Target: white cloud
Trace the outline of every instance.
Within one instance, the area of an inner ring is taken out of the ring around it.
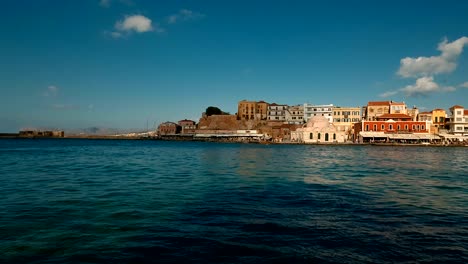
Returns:
[[[153,31],[159,33],[165,32],[165,29],[161,27],[158,23],[152,23],[151,19],[141,15],[133,15],[129,16],[125,16],[125,18],[115,23],[115,30],[111,31],[105,31],[104,34],[111,37],[116,39],[121,38],[125,38],[135,32],[138,33],[143,33]]]
[[[113,1],[109,0],[100,0],[99,3],[100,6],[102,7],[109,8],[111,4],[111,2],[115,2],[112,0]],[[117,2],[119,2],[126,5],[130,6],[134,5],[133,1],[131,0],[120,0]]]
[[[385,92],[379,95],[380,97],[384,97],[384,98],[392,96],[397,94],[399,92],[397,91],[389,91]]]
[[[120,32],[115,31],[108,33],[112,36],[110,37],[116,38],[120,38],[124,37],[122,33]]]
[[[110,0],[100,0],[99,3],[100,6],[108,8],[106,7],[110,7]]]
[[[141,15],[134,15],[130,16],[126,16],[125,19],[120,21],[116,22],[115,27],[116,30],[124,32],[129,32],[134,31],[139,33],[148,32],[153,30],[152,23],[151,19]]]
[[[61,110],[76,109],[80,108],[78,106],[71,104],[53,104],[50,106],[54,109]]]
[[[400,67],[398,71],[398,74],[403,77],[414,77],[429,76],[442,73],[449,73],[455,70],[457,66],[457,62],[456,61],[462,52],[465,45],[468,45],[468,37],[464,36],[454,41],[449,43],[447,39],[444,39],[438,46],[438,50],[442,52],[439,56],[423,57],[413,58],[407,57],[400,60]]]
[[[409,85],[404,88],[400,89],[401,92],[405,93],[406,96],[414,97],[415,96],[423,96],[436,92],[452,92],[456,91],[456,87],[450,86],[446,86],[442,87],[437,84],[434,80],[433,77],[422,77],[418,79],[417,79],[415,84],[413,85]]]
[[[59,88],[53,85],[49,85],[44,93],[44,96],[49,97],[53,97],[57,96],[59,89]]]
[[[466,82],[464,83],[459,85],[459,87],[464,88],[468,88],[468,82]]]
[[[445,87],[441,87],[440,91],[443,92],[452,92],[456,91],[456,87],[451,86],[447,86]]]
[[[186,9],[181,9],[178,13],[168,16],[167,21],[169,24],[173,24],[184,21],[199,19],[204,17],[206,15]]]

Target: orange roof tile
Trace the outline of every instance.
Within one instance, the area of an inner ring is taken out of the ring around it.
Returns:
[[[464,107],[459,105],[455,105],[450,108],[456,109],[459,108],[464,108]]]
[[[391,102],[389,101],[369,101],[368,104],[368,106],[373,106],[386,105],[390,105]]]
[[[412,117],[408,115],[404,114],[384,114],[378,117],[379,119],[384,118],[395,119],[393,118],[398,119],[412,119]]]

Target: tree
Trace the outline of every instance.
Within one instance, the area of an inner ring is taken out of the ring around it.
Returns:
[[[207,116],[216,115],[222,115],[229,114],[222,111],[222,110],[217,107],[211,106],[209,106],[206,110],[205,112]]]

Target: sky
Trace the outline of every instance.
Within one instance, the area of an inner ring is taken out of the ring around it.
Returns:
[[[437,108],[447,109],[456,104],[468,107],[468,1],[451,0],[441,1],[324,1],[194,0],[188,1],[113,0],[53,1],[6,0],[1,2],[0,15],[0,132],[16,132],[22,129],[41,128],[70,130],[97,127],[133,130],[152,128],[165,121],[177,121],[185,118],[198,121],[207,106],[215,106],[233,114],[237,112],[237,102],[243,99],[293,105],[306,103],[329,104],[346,107],[366,105],[368,101],[394,100],[403,101],[410,107],[417,106],[422,112]]]

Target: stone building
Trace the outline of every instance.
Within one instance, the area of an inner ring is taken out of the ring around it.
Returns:
[[[251,101],[243,100],[238,102],[238,106],[237,117],[238,120],[265,120],[267,119],[268,103],[263,101],[255,102],[257,101]]]
[[[297,105],[293,106],[289,106],[286,110],[285,115],[285,121],[289,124],[303,124],[304,122],[304,116],[303,105]]]
[[[158,134],[161,135],[170,135],[179,134],[181,130],[181,126],[176,123],[167,121],[162,123],[158,126]]]
[[[347,137],[345,131],[338,131],[334,125],[324,116],[312,116],[303,127],[291,132],[291,141],[295,142],[304,143],[341,143],[345,142]]]
[[[181,128],[181,134],[194,134],[197,128],[196,126],[196,122],[192,120],[185,119],[183,120],[178,121],[178,124]]]
[[[408,110],[404,102],[384,101],[369,101],[366,108],[365,119],[368,121],[377,120],[378,117],[385,114],[403,114],[408,115]],[[413,111],[412,115],[411,115],[413,120],[416,120],[417,111]]]

